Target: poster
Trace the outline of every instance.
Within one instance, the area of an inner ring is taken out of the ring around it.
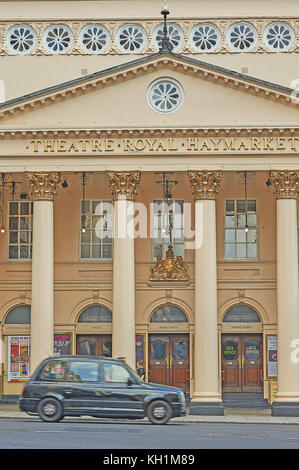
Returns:
[[[71,353],[71,335],[69,334],[55,334],[54,337],[54,355],[57,356],[66,355],[70,355]]]
[[[8,336],[8,381],[14,381],[25,380],[29,379],[30,373],[30,336]]]
[[[267,355],[268,373],[268,377],[277,377],[277,336],[267,336]]]

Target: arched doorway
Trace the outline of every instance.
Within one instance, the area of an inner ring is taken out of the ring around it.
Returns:
[[[161,333],[158,332],[149,334],[149,350],[148,355],[149,377],[150,382],[173,386],[181,388],[188,392],[190,389],[190,368],[189,333],[180,331],[187,331],[188,320],[185,314],[180,308],[173,305],[164,305],[155,310],[152,315],[150,321],[150,329],[151,331],[160,329]]]
[[[223,318],[223,323],[226,327],[230,325],[230,330],[237,333],[222,333],[221,343],[222,389],[223,393],[259,393],[263,391],[263,337],[261,333],[255,333],[254,331],[259,329],[261,321],[259,314],[251,306],[242,304],[231,307],[225,314]],[[251,331],[250,333],[244,333],[244,330]],[[256,324],[256,328],[252,327]]]
[[[90,334],[94,327],[104,330],[111,329],[110,327],[112,323],[112,313],[109,309],[102,305],[93,305],[84,309],[79,316],[78,321],[79,331],[82,332],[84,328],[87,332],[87,334],[77,334],[76,339],[76,353],[79,355],[92,355],[97,356],[112,357],[112,334]]]

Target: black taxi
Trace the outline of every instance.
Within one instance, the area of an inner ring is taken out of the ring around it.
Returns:
[[[95,356],[58,356],[45,359],[36,369],[28,382],[24,386],[19,404],[21,410],[30,414],[38,414],[43,421],[50,422],[58,422],[65,416],[87,416],[110,418],[120,418],[141,419],[146,417],[154,424],[165,424],[173,417],[178,417],[186,415],[186,404],[184,392],[177,388],[145,382],[126,364],[121,360]]]

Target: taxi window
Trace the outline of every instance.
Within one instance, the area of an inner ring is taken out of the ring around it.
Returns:
[[[130,378],[130,374],[129,372],[124,366],[117,364],[105,363],[105,361],[102,365],[104,382],[109,383],[117,382],[118,383],[127,383],[129,376]]]
[[[66,367],[66,363],[62,361],[53,361],[48,363],[47,363],[44,367],[40,375],[40,379],[46,380],[63,381],[65,376]]]
[[[72,361],[69,365],[66,380],[73,382],[99,382],[99,365],[97,362],[77,361]]]

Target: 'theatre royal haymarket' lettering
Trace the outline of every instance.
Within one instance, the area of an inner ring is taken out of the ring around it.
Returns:
[[[186,152],[207,153],[230,152],[261,152],[265,153],[272,152],[295,152],[299,150],[299,137],[258,137],[222,137],[196,138],[192,137],[180,138],[131,138],[115,139],[109,138],[97,139],[35,139],[30,141],[29,150],[38,153],[121,153],[141,153]]]

